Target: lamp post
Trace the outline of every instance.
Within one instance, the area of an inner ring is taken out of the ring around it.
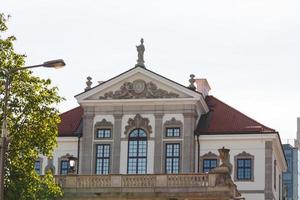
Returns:
[[[0,69],[4,74],[5,83],[4,94],[4,99],[3,116],[2,129],[1,138],[1,142],[0,146],[1,150],[0,157],[0,200],[4,200],[4,189],[5,161],[5,157],[7,149],[8,142],[7,115],[8,99],[10,86],[11,82],[11,78],[13,75],[15,73],[22,70],[41,67],[51,68],[55,68],[56,69],[61,68],[65,66],[65,62],[61,59],[56,59],[58,60],[53,60],[45,62],[41,64],[29,66],[10,69]]]

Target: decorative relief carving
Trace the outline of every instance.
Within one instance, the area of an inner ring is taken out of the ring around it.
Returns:
[[[210,151],[209,152],[203,155],[202,158],[214,158],[218,159],[218,156]]]
[[[182,122],[178,120],[177,120],[173,117],[172,116],[171,120],[166,121],[164,125],[167,126],[181,126],[182,124]]]
[[[238,157],[253,157],[253,155],[251,155],[251,154],[244,151],[243,152],[236,155]]]
[[[114,91],[116,92],[110,91],[99,97],[99,99],[132,99],[151,98],[175,98],[179,97],[179,95],[175,93],[171,92],[158,88],[156,84],[152,82],[150,82],[146,83],[144,80],[138,79],[132,82],[126,82],[119,88],[121,89]]]
[[[149,126],[149,119],[147,118],[143,118],[140,114],[136,114],[136,115],[133,120],[131,117],[128,121],[128,125],[125,127],[125,131],[124,134],[126,134],[130,132],[132,130],[137,128],[141,128],[145,130],[148,134],[151,134],[152,132],[152,128],[150,124]]]
[[[102,121],[96,123],[95,126],[98,127],[111,127],[114,125],[112,123],[107,121],[106,119],[102,119]]]

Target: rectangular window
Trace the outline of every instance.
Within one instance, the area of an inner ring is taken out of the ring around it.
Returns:
[[[180,128],[176,127],[177,128],[166,128],[166,137],[180,137]]]
[[[38,161],[35,161],[35,167],[34,165],[35,168],[35,172],[36,170],[37,174],[41,174],[41,164],[40,160],[36,160]]]
[[[210,171],[212,169],[217,167],[217,159],[204,159],[203,162],[203,172],[205,172],[205,173]]]
[[[179,173],[180,167],[180,144],[178,143],[175,143],[171,144],[166,144],[166,150],[165,165],[165,169],[166,173],[170,174],[171,173]]]
[[[108,144],[99,144],[97,145],[96,146],[96,160],[95,173],[98,174],[108,174],[110,169],[110,145]]]
[[[96,138],[111,138],[111,129],[97,129],[96,136]]]
[[[69,166],[69,161],[67,160],[61,160],[60,170],[60,174],[63,175],[67,175],[68,174]]]
[[[252,171],[252,160],[250,159],[237,159],[237,179],[240,180],[251,180],[252,174],[251,175]]]

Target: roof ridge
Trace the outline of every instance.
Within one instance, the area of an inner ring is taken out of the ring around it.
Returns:
[[[213,98],[226,106],[227,106],[240,114],[252,121],[258,124],[267,129],[271,130],[275,132],[276,130],[265,125],[257,121],[243,113],[235,108],[234,108],[226,103],[217,98],[212,95],[208,95],[207,97],[209,97]]]

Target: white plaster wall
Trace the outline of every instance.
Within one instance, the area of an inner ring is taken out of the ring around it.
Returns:
[[[152,133],[150,135],[151,138],[154,138],[155,136],[155,116],[152,114],[139,114],[144,118],[148,118],[149,120],[149,125],[151,125],[152,129]],[[124,133],[125,132],[125,128],[128,124],[128,120],[131,118],[134,119],[135,115],[123,115],[122,120],[122,129],[121,133]],[[126,137],[125,134],[121,134],[121,138],[125,138]]]
[[[208,140],[202,141],[200,135],[200,155],[202,156],[210,151],[218,155],[219,154],[217,149],[224,147],[230,149],[230,161],[233,166],[232,173],[232,180],[234,177],[235,168],[234,163],[234,156],[245,151],[250,154],[254,156],[254,182],[249,181],[245,182],[234,182],[237,184],[238,190],[264,190],[265,184],[265,140],[249,139],[247,140],[243,139],[239,140],[235,139],[230,140],[228,137],[226,140],[222,139],[218,140]]]
[[[55,167],[55,173],[58,174],[58,158],[67,154],[67,153],[76,157],[77,157],[77,148],[78,142],[77,144],[78,138],[76,137],[59,137],[58,140],[58,145],[53,154],[53,163]],[[43,159],[43,171],[47,164],[47,159],[46,157],[44,161]]]
[[[121,141],[121,145],[120,150],[121,148],[120,157],[120,174],[127,174],[127,161],[128,145],[128,141]]]

